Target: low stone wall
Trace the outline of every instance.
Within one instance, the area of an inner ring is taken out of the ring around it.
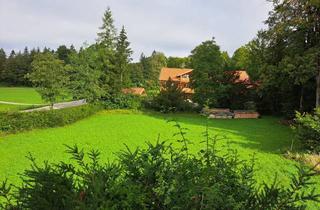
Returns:
[[[256,119],[260,117],[259,113],[250,111],[249,112],[241,111],[234,111],[234,118],[237,119]]]
[[[215,114],[225,112],[230,112],[230,109],[226,108],[213,108],[211,109],[205,108],[202,109],[202,114],[207,115]]]
[[[225,108],[227,109],[204,109],[203,108],[202,113],[204,116],[208,116],[209,119],[250,119],[256,119],[260,117],[259,113],[251,110],[238,110],[230,111],[232,110]]]

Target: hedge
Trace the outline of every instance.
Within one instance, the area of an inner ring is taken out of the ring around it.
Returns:
[[[0,112],[0,132],[13,133],[21,131],[30,130],[38,128],[46,128],[62,126],[73,123],[79,120],[87,117],[93,114],[102,109],[102,105],[85,105],[81,106],[57,110],[42,111],[30,112],[22,113],[24,112]]]

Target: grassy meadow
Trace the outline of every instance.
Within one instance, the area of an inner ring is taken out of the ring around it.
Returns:
[[[255,176],[260,183],[264,182],[271,183],[277,173],[278,180],[284,185],[288,185],[289,174],[295,172],[295,167],[298,163],[284,158],[282,155],[283,151],[290,147],[293,134],[289,127],[279,124],[279,119],[274,117],[264,117],[258,120],[252,119],[222,120],[207,120],[205,117],[194,114],[174,114],[166,115],[154,113],[145,113],[134,111],[125,110],[117,111],[103,111],[95,115],[68,126],[56,128],[37,130],[16,134],[4,135],[0,135],[0,180],[7,178],[13,183],[19,183],[19,177],[17,174],[30,166],[30,162],[24,157],[30,152],[36,159],[40,165],[46,160],[53,162],[58,162],[62,160],[68,161],[69,157],[65,152],[65,145],[72,145],[76,144],[87,151],[92,148],[99,149],[102,153],[102,161],[115,160],[117,152],[125,148],[125,144],[132,149],[145,146],[145,141],[156,142],[158,138],[174,143],[176,147],[179,146],[175,141],[180,137],[172,135],[178,132],[173,123],[167,120],[175,119],[181,126],[188,129],[186,137],[191,140],[190,151],[195,152],[204,146],[201,142],[204,140],[203,133],[208,125],[210,136],[218,135],[220,139],[217,144],[217,148],[222,154],[230,148],[237,150],[241,159],[248,160],[254,155],[256,159],[256,164],[257,172]],[[320,178],[314,181],[320,182]],[[320,184],[317,190],[320,192]]]
[[[36,91],[34,88],[22,87],[0,87],[0,101],[13,102],[18,103],[37,104],[44,104],[44,103],[41,98],[41,97]]]
[[[64,153],[65,148],[64,144],[71,145],[76,144],[86,149],[94,148],[102,151],[103,157],[112,159],[115,157],[114,153],[124,148],[125,143],[131,148],[135,148],[139,146],[143,146],[146,141],[155,142],[160,134],[160,140],[167,140],[174,143],[177,138],[172,135],[177,132],[173,124],[166,121],[169,119],[175,119],[184,127],[188,129],[187,136],[193,143],[190,147],[191,151],[196,151],[202,147],[201,143],[207,122],[211,136],[218,134],[225,137],[221,140],[219,140],[217,145],[219,150],[224,151],[230,148],[237,149],[242,159],[249,159],[254,153],[257,159],[257,166],[261,168],[258,176],[260,180],[271,181],[275,172],[279,172],[279,178],[286,180],[288,176],[282,172],[289,171],[293,172],[295,162],[286,159],[281,156],[282,151],[289,147],[291,143],[292,134],[290,128],[279,124],[277,118],[267,117],[257,120],[207,120],[204,117],[192,114],[183,114],[167,115],[144,113],[139,113],[128,111],[104,111],[89,118],[68,126],[64,127],[31,131],[17,134],[3,135],[0,138],[0,179],[7,177],[14,181],[16,180],[17,176],[16,174],[24,169],[29,165],[25,157],[30,151],[40,162],[44,160],[56,161],[65,160],[69,157]]]

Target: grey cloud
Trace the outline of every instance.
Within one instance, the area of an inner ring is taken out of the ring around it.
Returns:
[[[266,19],[270,4],[263,0],[176,0],[75,0],[0,0],[0,19],[5,20],[0,26],[0,46],[9,51],[13,49],[22,49],[26,46],[33,47],[42,47],[47,46],[54,48],[61,44],[73,45],[80,47],[84,42],[93,43],[104,11],[109,5],[113,12],[117,27],[125,26],[133,49],[135,53],[133,57],[137,59],[142,52],[148,54],[155,50],[163,51],[166,55],[187,56],[193,48],[200,43],[215,36],[218,44],[231,55],[234,50],[251,40],[259,29],[265,26],[261,23]]]

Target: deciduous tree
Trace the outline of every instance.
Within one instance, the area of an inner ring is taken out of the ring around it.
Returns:
[[[58,101],[66,96],[67,92],[67,88],[69,80],[66,69],[63,62],[55,57],[52,53],[47,52],[36,55],[32,64],[32,72],[27,76],[36,88],[39,93],[44,100],[48,102],[52,105]]]
[[[223,58],[222,58],[219,46],[216,43],[214,39],[204,42],[195,48],[191,53],[191,63],[194,70],[193,71],[191,79],[192,79],[192,85],[195,90],[195,94],[194,99],[198,102],[203,105],[205,104],[209,106],[217,106],[217,99],[223,91],[223,85],[220,81],[223,79],[224,69],[223,71],[224,63]]]

